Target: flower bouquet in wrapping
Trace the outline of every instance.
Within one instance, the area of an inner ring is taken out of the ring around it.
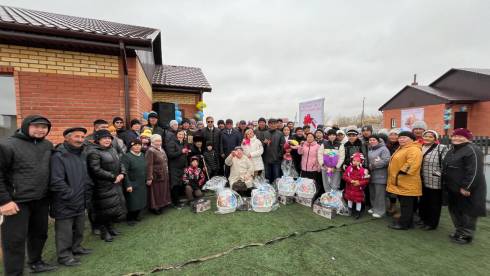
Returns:
[[[336,151],[327,149],[328,150],[325,150],[323,157],[324,165],[326,168],[326,172],[329,177],[333,176],[333,174],[337,166],[339,159],[338,153]]]

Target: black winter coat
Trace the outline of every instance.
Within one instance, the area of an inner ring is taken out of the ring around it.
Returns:
[[[241,135],[236,129],[232,129],[230,134],[228,129],[224,129],[221,134],[221,138],[220,153],[225,155],[225,159],[235,148],[235,147],[240,146],[242,140]]]
[[[51,200],[50,213],[52,218],[59,219],[65,219],[75,217],[84,214],[90,200],[93,183],[88,173],[87,167],[86,156],[85,152],[73,150],[69,145],[61,144],[55,148],[51,157],[51,181],[49,187],[51,194]]]
[[[460,210],[474,217],[486,215],[486,183],[483,164],[483,154],[480,148],[472,143],[466,143],[464,144],[452,146],[446,155],[443,161],[443,186],[448,189],[448,200],[449,208]],[[463,197],[460,192],[460,188],[470,191],[470,197]]]
[[[53,146],[51,142],[45,139],[34,139],[24,134],[28,133],[29,125],[32,121],[46,118],[39,116],[27,116],[24,120],[20,129],[12,136],[4,139],[0,141],[0,206],[12,201],[18,202],[24,202],[41,199],[46,197],[48,192],[48,186],[50,179],[50,169],[49,169],[51,153]]]
[[[203,146],[205,147],[207,143],[207,142],[211,142],[215,151],[218,151],[220,147],[221,131],[221,130],[215,127],[214,126],[213,130],[209,130],[207,127],[202,130],[201,131],[202,135],[204,139]]]
[[[267,164],[281,164],[283,157],[283,148],[285,141],[285,140],[284,136],[282,132],[278,130],[269,130],[269,137],[266,139],[270,139],[271,143],[269,145],[265,145],[264,148],[264,163]]]
[[[169,158],[168,165],[170,177],[170,183],[171,187],[182,185],[182,177],[184,173],[184,169],[186,168],[187,164],[187,155],[182,153],[183,148],[184,149],[185,145],[176,139],[171,139],[167,145],[167,149],[166,149],[168,160]]]
[[[96,215],[100,215],[110,217],[119,217],[124,215],[125,211],[124,207],[125,203],[121,188],[122,183],[115,184],[114,182],[118,174],[126,174],[125,168],[120,162],[119,158],[116,152],[112,147],[104,148],[97,144],[92,146],[88,150],[88,156],[87,158],[89,173],[94,183],[93,195],[92,199],[94,208]]]
[[[351,158],[354,153],[362,153],[364,157],[363,167],[365,168],[369,168],[368,153],[368,151],[367,144],[363,144],[361,140],[357,139],[353,144],[349,141],[348,141],[344,144],[345,150],[345,155],[344,166],[347,167],[349,166],[351,162]]]

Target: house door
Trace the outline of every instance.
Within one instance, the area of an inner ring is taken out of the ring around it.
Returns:
[[[461,128],[467,128],[467,112],[455,112],[454,125],[454,129]]]

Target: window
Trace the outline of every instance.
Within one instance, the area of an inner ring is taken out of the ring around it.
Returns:
[[[0,134],[0,138],[13,134],[17,128],[16,119],[16,108],[15,93],[14,80],[13,76],[7,75],[0,75]]]
[[[391,128],[396,128],[396,119],[392,118],[391,119]]]

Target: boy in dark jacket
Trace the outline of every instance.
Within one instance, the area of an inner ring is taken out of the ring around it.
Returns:
[[[2,241],[4,273],[8,275],[22,275],[24,270],[25,250],[28,250],[28,262],[32,272],[42,272],[56,270],[55,266],[49,265],[42,260],[42,251],[47,238],[49,205],[47,196],[50,173],[49,169],[51,152],[53,146],[51,142],[45,139],[51,129],[51,123],[44,117],[37,115],[32,115],[25,118],[20,129],[12,136],[0,141],[0,212],[4,217],[4,222],[1,228],[1,237]]]
[[[87,129],[80,127],[66,129],[63,134],[65,139],[64,143],[57,146],[51,157],[51,181],[48,187],[52,193],[51,210],[51,215],[55,220],[55,231],[56,249],[59,263],[66,266],[76,266],[82,264],[73,256],[89,254],[92,251],[82,247],[83,236],[86,204],[90,198],[90,192],[93,185],[87,170],[86,155],[83,151],[83,142]]]
[[[219,169],[220,168],[219,157],[217,153],[215,151],[213,147],[213,143],[211,141],[207,141],[206,144],[206,149],[204,153],[203,154],[208,174],[208,177],[211,178],[218,175]]]

